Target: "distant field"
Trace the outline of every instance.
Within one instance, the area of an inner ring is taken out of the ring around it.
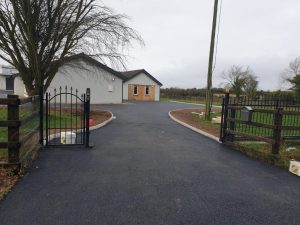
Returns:
[[[200,104],[205,104],[205,101],[203,100],[190,99],[186,98],[171,98],[161,97],[161,101],[176,101],[184,103]],[[222,105],[221,102],[213,102],[213,105],[217,106],[221,106]]]

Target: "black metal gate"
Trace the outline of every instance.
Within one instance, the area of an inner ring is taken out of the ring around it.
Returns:
[[[72,87],[69,89],[60,87],[58,91],[55,88],[53,94],[49,93],[46,93],[45,104],[45,139],[45,146],[69,146],[80,145],[84,146],[89,147],[89,128],[90,106],[90,89],[88,88],[84,94],[79,95],[77,88],[75,91]]]

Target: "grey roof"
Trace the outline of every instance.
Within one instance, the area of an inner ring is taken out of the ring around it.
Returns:
[[[0,76],[9,77],[17,75],[17,71],[13,66],[5,65],[0,65]]]
[[[161,83],[149,73],[144,69],[138,69],[140,70],[135,70],[123,72],[121,72],[123,76],[124,75],[126,77],[126,81],[127,81],[137,76],[142,73],[144,73],[146,75],[155,82],[161,86],[164,84]]]
[[[126,77],[121,73],[117,71],[116,71],[100,62],[89,56],[83,53],[79,53],[81,54],[74,55],[66,58],[66,62],[69,62],[76,59],[81,59],[86,61],[102,69],[107,71],[123,80],[126,80]]]
[[[135,70],[122,72],[118,72],[93,58],[83,53],[81,53],[76,55],[70,56],[65,58],[65,62],[63,63],[67,63],[73,60],[80,59],[88,62],[118,77],[124,81],[127,81],[137,76],[142,73],[143,73],[159,85],[162,86],[163,84],[161,83],[149,73],[144,69]],[[16,75],[18,74],[14,74],[8,75],[0,74],[0,76],[11,76]]]
[[[126,77],[121,73],[117,71],[116,71],[100,62],[89,56],[83,53],[82,53],[71,56],[67,57],[66,57],[63,64],[70,62],[73,60],[80,59],[90,63],[118,77],[122,80],[126,80]],[[18,75],[18,73],[14,74],[1,74],[0,72],[0,76],[14,76]]]

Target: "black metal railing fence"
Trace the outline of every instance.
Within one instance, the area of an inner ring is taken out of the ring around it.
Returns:
[[[222,121],[220,137],[221,141],[227,141],[254,140],[266,142],[272,145],[273,152],[278,153],[280,146],[284,141],[293,140],[300,140],[300,99],[296,98],[285,98],[278,96],[261,96],[255,99],[245,98],[247,97],[237,98],[231,98],[228,93],[223,100],[222,111]],[[250,117],[245,119],[245,112]]]

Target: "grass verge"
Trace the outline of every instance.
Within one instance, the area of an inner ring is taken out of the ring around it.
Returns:
[[[185,103],[198,104],[205,104],[205,101],[203,100],[188,99],[180,98],[171,98],[161,97],[161,99],[159,100],[164,101],[173,101]],[[216,106],[220,106],[223,104],[220,102],[213,102],[213,105]]]
[[[279,154],[277,155],[272,154],[272,145],[263,142],[249,141],[240,141],[238,142],[226,142],[225,144],[233,149],[241,152],[250,157],[258,159],[272,164],[285,169],[288,169],[290,160],[293,159],[300,161],[300,143],[294,142],[286,142],[282,147]],[[204,110],[200,109],[186,109],[170,112],[175,118],[196,128],[204,131],[219,138],[220,130],[220,124],[215,124],[210,121],[207,121],[196,113],[200,113]],[[219,117],[222,114],[219,112],[215,112],[212,117],[213,118]]]

